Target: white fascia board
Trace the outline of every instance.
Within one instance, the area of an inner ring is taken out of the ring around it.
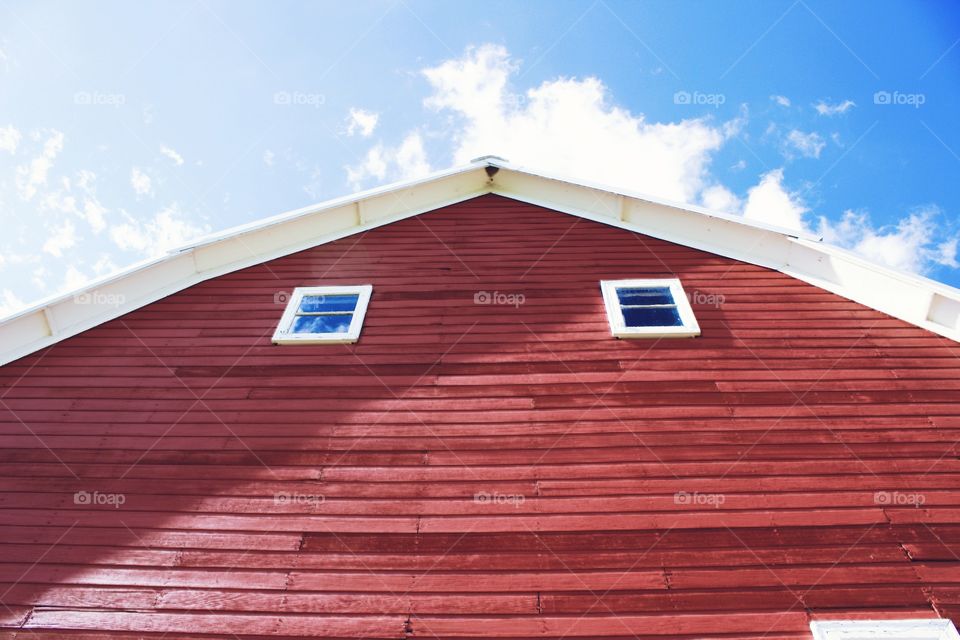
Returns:
[[[731,258],[779,270],[784,266],[791,238],[783,233],[716,217],[705,217],[701,214],[650,201],[574,185],[530,174],[509,174],[502,181],[498,173],[492,191],[497,194],[682,245]]]
[[[39,304],[0,321],[0,342],[4,350],[0,353],[0,366],[71,336],[94,327],[200,282],[204,279],[196,275],[191,254],[185,253],[151,261],[89,284],[76,292]]]
[[[405,196],[406,188],[335,206],[312,209],[279,225],[272,224],[255,230],[200,245],[189,250],[195,257],[198,272],[204,274],[206,279],[258,264],[424,213],[470,199],[487,192],[486,184],[475,175],[459,173],[437,181],[417,187]]]
[[[27,307],[0,319],[0,327],[11,321],[64,301],[73,299],[79,294],[101,288],[111,283],[124,280],[131,274],[169,260],[177,255],[199,247],[215,244],[222,241],[235,239],[313,214],[324,214],[344,205],[351,205],[386,194],[413,189],[417,186],[451,176],[472,172],[478,177],[477,169],[488,165],[484,162],[459,166],[434,173],[422,178],[389,184],[287,212],[204,236],[187,244],[171,249],[164,255],[148,259],[84,284],[81,288],[67,293],[57,294],[43,298]],[[468,192],[462,197],[447,197],[450,204],[464,200],[487,191],[484,184],[472,179],[473,193]],[[360,232],[380,225],[359,225],[353,232]],[[424,211],[408,207],[411,216]],[[332,239],[345,236],[340,234]]]
[[[191,246],[184,247],[87,284],[77,291],[48,298],[0,321],[0,366],[206,280],[472,198],[490,191],[484,163],[441,172],[426,178],[383,187],[277,216],[265,222],[229,231]]]
[[[871,262],[847,250],[822,243],[814,243],[800,239],[791,239],[792,247],[786,264],[780,271],[804,281],[953,340],[960,341],[960,290],[920,276],[891,269]]]
[[[492,192],[497,194],[722,256],[776,270],[956,341],[960,341],[960,290],[922,277],[878,265],[846,250],[817,241],[796,237],[784,231],[715,216],[710,216],[641,198],[607,192],[529,173],[501,172],[495,177]]]
[[[745,221],[741,218],[556,177],[513,166],[500,159],[487,157],[422,178],[380,187],[230,229],[85,285],[81,290],[44,300],[0,321],[0,364],[6,363],[205,280],[248,267],[488,193],[497,194],[748,263],[774,269],[949,338],[960,342],[960,290],[919,277],[879,266],[843,250],[821,243],[796,231]],[[492,166],[499,169],[491,179],[485,170]]]
[[[605,193],[623,196],[631,199],[671,208],[681,211],[694,213],[712,218],[733,222],[740,226],[746,226],[774,232],[780,234],[817,241],[823,239],[819,235],[803,230],[784,227],[747,219],[741,215],[713,210],[687,203],[679,202],[604,184],[572,178],[567,176],[545,172],[500,160],[494,156],[490,156],[487,164],[507,169],[513,172],[525,174],[549,180],[568,184],[576,188],[586,188]]]
[[[217,242],[226,238],[233,238],[274,226],[308,215],[320,213],[346,205],[374,199],[380,196],[389,195],[396,200],[398,192],[409,191],[444,178],[466,173],[477,174],[477,169],[487,166],[486,162],[456,166],[452,168],[432,173],[424,177],[411,180],[396,182],[325,201],[320,203],[296,209],[245,224],[232,227],[222,231],[207,235],[171,250],[174,253]]]

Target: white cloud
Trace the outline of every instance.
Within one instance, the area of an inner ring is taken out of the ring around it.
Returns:
[[[358,134],[362,137],[370,137],[377,126],[379,119],[378,113],[356,108],[351,108],[347,119],[347,123],[346,135],[351,136]]]
[[[182,165],[184,161],[181,155],[175,150],[169,147],[162,145],[160,149],[161,154],[172,160],[175,165],[178,166]]]
[[[40,202],[41,209],[60,212],[74,215],[86,221],[95,233],[101,232],[106,226],[105,215],[108,211],[97,198],[95,186],[96,174],[86,169],[82,169],[76,173],[73,182],[67,176],[61,179],[61,189],[48,191],[44,193]]]
[[[70,219],[67,219],[48,237],[42,248],[43,251],[55,257],[61,257],[64,250],[74,246],[76,243],[76,227]]]
[[[79,212],[80,216],[87,221],[90,226],[95,233],[100,233],[106,226],[105,214],[109,211],[101,204],[96,195],[95,186],[96,174],[88,170],[80,170],[75,181],[78,189],[84,194],[82,208]]]
[[[386,177],[388,166],[384,151],[383,145],[378,144],[367,151],[361,163],[347,167],[347,179],[353,185],[355,189],[359,189],[363,181],[369,178],[375,178],[379,181],[384,181]]]
[[[821,99],[814,107],[820,116],[825,116],[842,115],[857,104],[853,101],[848,99],[836,104],[831,105]]]
[[[960,268],[960,263],[957,259],[958,253],[958,238],[954,237],[951,239],[943,242],[937,245],[936,252],[933,256],[933,260],[938,264],[953,268]]]
[[[395,159],[401,179],[411,179],[424,176],[431,172],[431,168],[427,159],[422,139],[418,132],[407,136],[396,150]]]
[[[619,186],[677,201],[695,202],[705,182],[710,157],[739,126],[739,119],[725,126],[714,126],[706,119],[691,119],[673,123],[648,123],[643,116],[611,104],[606,86],[597,78],[572,79],[562,78],[545,82],[520,96],[509,91],[509,79],[518,69],[503,46],[489,44],[468,49],[464,56],[422,71],[432,87],[432,93],[424,102],[429,109],[453,114],[453,131],[448,134],[455,141],[454,162],[463,163],[477,156],[494,153],[513,162],[608,185]],[[376,165],[376,156],[367,160]]]
[[[91,279],[72,264],[67,266],[63,281],[58,291],[73,291],[79,289]]]
[[[960,268],[957,258],[958,241],[956,237],[937,243],[938,239],[949,233],[937,220],[942,214],[936,207],[926,207],[911,212],[895,224],[878,228],[873,225],[868,215],[847,210],[838,222],[833,222],[824,217],[819,218],[817,231],[827,243],[843,247],[863,256],[872,261],[902,270],[919,273],[927,273],[936,265]],[[798,194],[790,191],[783,184],[783,169],[778,169],[762,176],[760,183],[749,190],[744,208],[744,218],[787,228],[810,231],[803,219],[808,209]]]
[[[109,254],[104,253],[100,255],[97,261],[93,266],[94,271],[97,276],[99,276],[118,271],[118,266],[113,261]]]
[[[819,223],[819,233],[824,237],[824,241],[849,249],[875,262],[898,269],[918,273],[927,273],[936,265],[958,268],[957,255],[957,237],[937,244],[937,238],[942,237],[944,230],[938,222],[941,212],[937,207],[923,207],[913,211],[893,225],[875,227],[868,214],[849,210],[845,211],[840,221],[835,223],[821,217]]]
[[[704,189],[701,196],[703,206],[711,210],[726,213],[736,213],[740,211],[742,204],[741,200],[731,191],[722,185],[716,184]]]
[[[73,196],[65,195],[64,191],[58,190],[45,193],[40,202],[40,208],[44,210],[52,210],[67,213],[76,213],[77,209],[76,200]],[[65,188],[69,191],[69,186]]]
[[[17,296],[14,292],[9,289],[4,289],[0,295],[0,317],[8,316],[26,307],[26,303]]]
[[[783,169],[777,169],[763,175],[759,183],[748,191],[747,198],[743,213],[745,219],[787,228],[800,230],[804,229],[803,216],[807,210],[798,194],[787,191],[783,184]]]
[[[81,213],[83,218],[88,222],[95,233],[101,232],[106,226],[105,214],[108,210],[101,205],[99,201],[94,198],[92,199],[85,199]]]
[[[17,253],[8,246],[2,248],[2,253],[0,253],[0,267],[7,265],[22,265],[36,263],[42,259],[33,252],[27,252]]]
[[[815,158],[819,158],[822,151],[826,145],[822,137],[815,132],[805,133],[795,129],[789,132],[785,140],[785,142],[789,149],[795,150],[805,157]]]
[[[748,117],[744,109],[736,119],[721,124],[705,118],[651,124],[644,117],[612,104],[607,87],[597,78],[561,78],[546,81],[520,95],[510,90],[510,81],[519,69],[504,47],[490,44],[468,49],[464,55],[422,71],[432,88],[423,105],[441,116],[439,125],[409,131],[397,147],[378,143],[369,148],[360,163],[346,167],[348,180],[356,188],[369,181],[382,181],[425,173],[431,167],[424,149],[424,135],[453,141],[453,163],[460,164],[478,156],[494,153],[522,165],[683,202],[695,202],[714,210],[741,214],[747,220],[805,232],[808,207],[799,194],[786,186],[783,168],[767,171],[743,197],[719,182],[708,172],[713,153],[739,132]],[[832,240],[875,259],[891,235],[907,246],[918,246],[917,238],[923,237],[924,257],[919,264],[888,255],[884,261],[916,269],[920,263],[951,265],[957,262],[957,240],[934,244],[931,236],[918,236],[919,220],[908,216],[892,229],[877,230],[862,224],[834,234]],[[794,129],[783,135],[772,122],[765,135],[788,156],[820,157],[827,144],[821,134]],[[792,106],[789,98],[774,95],[770,98],[781,107]],[[842,113],[854,105],[842,103],[828,107]],[[744,169],[747,165],[742,159],[730,169]]]
[[[185,218],[176,205],[171,205],[155,215],[152,219],[140,221],[123,211],[125,222],[110,228],[110,237],[116,246],[125,251],[134,251],[150,256],[161,254],[169,249],[183,244],[210,231],[207,225],[199,225]]]
[[[153,194],[152,182],[151,177],[137,167],[133,167],[131,171],[130,183],[135,193],[139,196],[152,196]]]
[[[275,162],[275,155],[273,151],[268,149],[264,151],[262,158],[265,165],[269,167],[273,166]]]
[[[8,126],[0,128],[0,150],[15,154],[19,143],[22,137],[20,132],[10,124]]]
[[[33,270],[31,280],[32,284],[41,292],[46,292],[49,287],[48,272],[45,266],[39,266]]]
[[[17,167],[16,172],[16,183],[20,197],[24,200],[31,200],[36,194],[39,187],[46,184],[48,174],[56,158],[63,149],[64,133],[52,129],[43,144],[42,152],[28,163]],[[42,134],[38,133],[33,137],[38,140]]]
[[[407,135],[398,147],[391,147],[378,144],[370,149],[359,164],[347,167],[347,177],[354,189],[360,189],[364,181],[373,178],[380,182],[385,181],[389,175],[392,179],[405,180],[423,177],[432,171],[426,155],[421,135],[416,131]]]

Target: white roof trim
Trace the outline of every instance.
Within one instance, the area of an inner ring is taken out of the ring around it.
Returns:
[[[813,240],[821,240],[823,237],[806,231],[777,226],[753,220],[746,219],[740,215],[712,210],[702,207],[652,196],[640,192],[632,191],[599,183],[581,180],[557,174],[543,172],[535,169],[513,164],[508,164],[504,161],[492,160],[488,164],[508,167],[514,171],[531,174],[574,185],[610,193],[686,211],[690,211],[714,218],[730,221],[760,229],[772,231],[795,237],[800,237]],[[486,156],[491,159],[497,156]]]
[[[954,340],[960,341],[960,290],[915,275],[886,268],[800,232],[747,221],[742,218],[520,168],[498,158],[486,157],[421,179],[389,185],[303,208],[215,234],[91,283],[74,292],[49,298],[0,321],[0,364],[4,364],[193,285],[209,279],[487,193],[493,193],[779,271]]]

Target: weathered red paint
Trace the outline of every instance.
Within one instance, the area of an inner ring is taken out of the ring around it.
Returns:
[[[204,633],[251,637],[642,637],[806,638],[811,617],[960,617],[960,347],[954,343],[776,272],[494,196],[486,196],[202,283],[0,369],[0,590],[2,637],[190,637]],[[598,280],[678,276],[690,294],[704,335],[694,340],[618,341],[609,337]],[[361,340],[353,346],[272,346],[269,339],[283,310],[282,293],[298,285],[373,283],[374,292]],[[524,296],[523,304],[474,304],[479,291]]]

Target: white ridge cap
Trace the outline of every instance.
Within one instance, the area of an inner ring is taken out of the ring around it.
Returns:
[[[469,164],[477,164],[484,163],[496,165],[509,165],[509,161],[499,156],[490,154],[492,155],[486,155],[480,156],[471,160]]]

